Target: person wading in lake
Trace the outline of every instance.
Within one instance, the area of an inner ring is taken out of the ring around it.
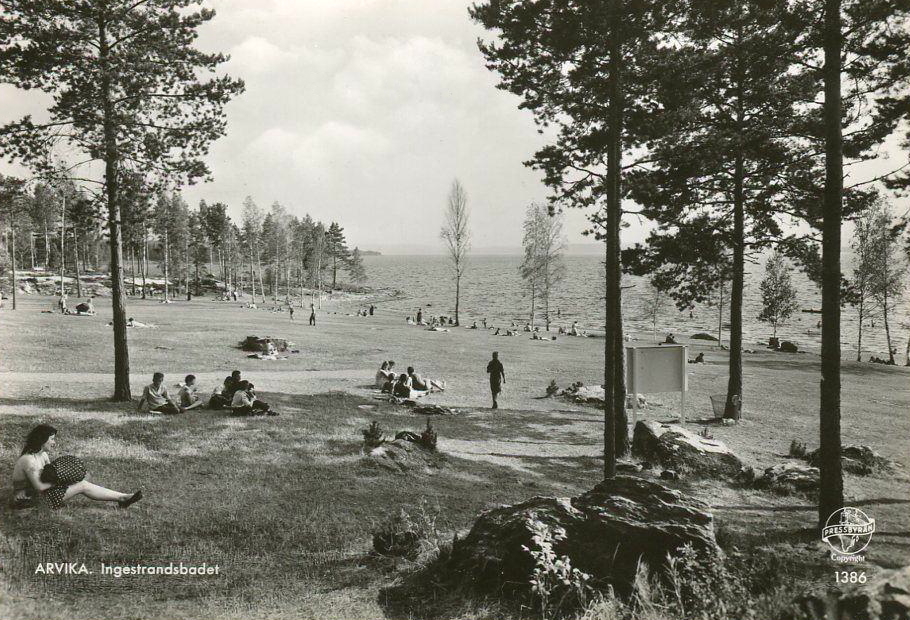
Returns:
[[[505,377],[504,368],[498,357],[498,352],[492,352],[492,359],[487,366],[487,373],[489,374],[490,386],[493,400],[492,409],[498,409],[497,397],[501,392],[501,387],[505,382]]]

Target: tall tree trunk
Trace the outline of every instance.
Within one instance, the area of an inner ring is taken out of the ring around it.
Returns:
[[[45,259],[44,263],[45,271],[49,271],[51,266],[50,263],[50,247],[49,231],[47,226],[46,217],[45,220],[44,226],[45,248]]]
[[[728,373],[728,382],[724,414],[725,418],[737,420],[741,418],[743,383],[742,355],[744,275],[744,247],[745,243],[744,202],[743,182],[744,178],[744,164],[741,153],[737,152],[735,157],[734,172],[733,221],[733,272],[730,311],[731,320]]]
[[[66,223],[65,219],[66,199],[65,195],[62,196],[61,219],[60,248],[60,291],[61,297],[65,295],[65,287],[64,283],[65,271],[65,237]]]
[[[164,237],[164,297],[165,301],[169,300],[169,292],[170,294],[169,285],[169,241],[168,228],[165,226]]]
[[[30,246],[31,268],[33,272],[36,267],[36,252],[34,236],[31,232],[29,235]]]
[[[254,267],[254,261],[253,246],[251,242],[250,247],[250,273],[251,291],[251,295],[252,303],[256,303],[256,287]]]
[[[858,329],[857,354],[856,361],[861,363],[862,349],[863,323],[864,315],[864,301],[865,301],[863,293],[860,293],[860,297],[858,303],[858,322],[859,320]]]
[[[148,256],[148,238],[147,233],[144,233],[143,241],[142,254],[140,258],[140,270],[142,274],[142,299],[146,299],[147,295]]]
[[[82,294],[81,277],[79,261],[79,244],[74,227],[74,238],[73,242],[74,256],[74,264],[76,283],[77,297],[81,298]]]
[[[623,106],[621,77],[622,55],[621,43],[624,0],[613,0],[609,5],[609,78],[607,95],[608,103],[608,132],[607,185],[605,247],[606,256],[605,273],[606,277],[604,383],[605,392],[604,415],[604,478],[612,478],[616,472],[616,458],[628,452],[628,430],[625,406],[625,371],[621,297],[620,233],[621,213],[621,167]]]
[[[819,420],[820,440],[820,477],[818,519],[819,529],[823,528],[827,518],[844,505],[841,453],[841,353],[840,330],[841,236],[843,185],[843,150],[841,119],[842,28],[840,0],[824,0],[824,98],[823,113],[825,132],[825,186],[822,213],[822,329],[820,400]]]
[[[185,246],[184,249],[184,287],[187,301],[191,301],[190,284],[189,286],[190,272],[190,265],[189,242],[189,235],[187,234],[184,239]]]
[[[456,292],[455,315],[455,322],[457,326],[459,321],[460,297],[460,282],[461,276],[460,272],[456,274]],[[456,267],[457,271],[461,268]]]
[[[107,65],[108,45],[104,21],[98,23],[100,47],[99,51],[104,139],[105,183],[108,213],[110,248],[110,269],[112,288],[113,329],[115,361],[113,400],[118,401],[127,401],[131,399],[129,368],[129,356],[126,323],[126,312],[124,296],[122,253],[121,218],[119,200],[119,191],[117,139],[110,85],[109,69]]]
[[[534,324],[535,313],[536,291],[536,287],[534,283],[532,283],[531,288],[531,295],[532,293],[531,303],[530,324],[533,330]]]
[[[886,335],[886,343],[888,351],[889,361],[891,364],[895,364],[894,348],[892,346],[890,330],[888,317],[889,313],[888,296],[888,292],[886,288],[883,295],[882,309],[884,326]]]
[[[16,311],[17,305],[17,291],[18,285],[16,271],[17,271],[16,262],[16,256],[15,249],[16,245],[15,234],[15,225],[11,218],[10,232],[11,236],[11,266],[12,288],[12,309]]]
[[[719,283],[719,305],[718,328],[718,346],[722,346],[723,311],[724,299],[724,284],[722,278]]]
[[[259,250],[257,246],[256,251],[256,262],[258,275],[259,287],[260,294],[263,304],[265,303],[266,299],[263,282],[262,273],[261,255]]]

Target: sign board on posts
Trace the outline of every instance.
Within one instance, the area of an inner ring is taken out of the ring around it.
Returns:
[[[688,388],[687,381],[687,347],[683,345],[671,345],[654,346],[634,346],[626,347],[626,377],[627,391],[632,395],[633,411],[633,428],[637,421],[638,394],[664,392],[680,392],[680,423],[685,423],[685,394]]]

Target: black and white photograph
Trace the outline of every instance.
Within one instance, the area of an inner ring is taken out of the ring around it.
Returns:
[[[910,620],[910,0],[0,0],[0,619],[10,620]]]

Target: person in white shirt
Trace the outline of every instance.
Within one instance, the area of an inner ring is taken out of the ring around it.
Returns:
[[[231,404],[231,410],[236,415],[249,416],[264,415],[277,416],[279,414],[270,410],[270,406],[263,401],[256,399],[254,391],[254,385],[246,381],[241,381],[236,392],[234,394]]]
[[[157,372],[153,374],[153,382],[145,387],[139,405],[139,411],[148,411],[166,414],[174,414],[181,413],[181,409],[173,400],[164,384],[164,373]]]

